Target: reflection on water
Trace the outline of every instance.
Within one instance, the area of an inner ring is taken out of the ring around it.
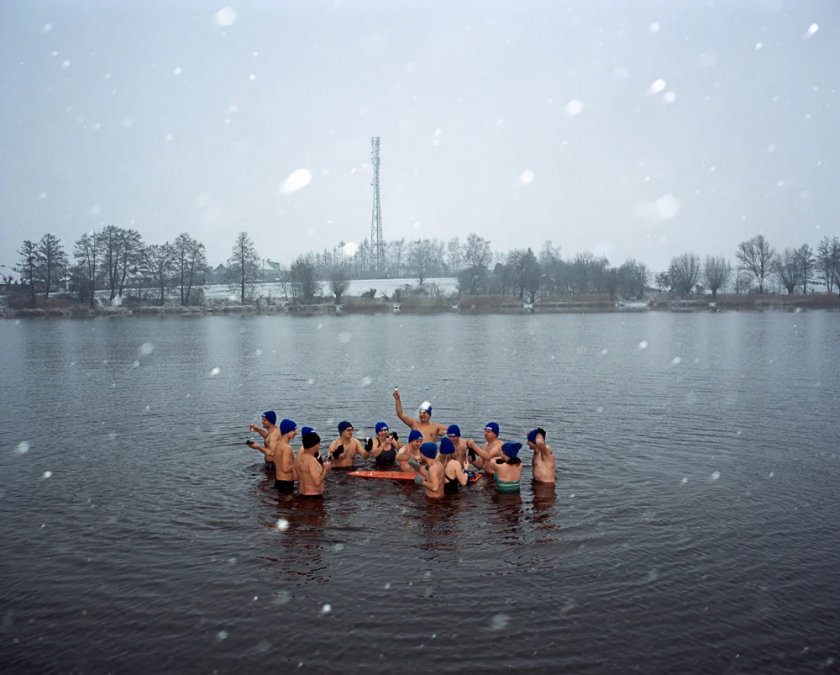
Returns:
[[[173,672],[172,653],[196,671],[245,672],[275,668],[286,670],[392,672],[410,656],[425,669],[467,663],[465,670],[718,672],[735,664],[742,672],[829,672],[833,668],[840,545],[834,522],[840,509],[838,491],[840,314],[800,314],[371,317],[156,319],[0,323],[3,357],[0,384],[7,393],[0,431],[0,520],[3,524],[3,620],[0,638],[5,672],[106,671],[130,653],[137,671]],[[397,382],[408,410],[429,398],[439,424],[459,423],[465,436],[480,439],[487,419],[498,420],[504,439],[519,440],[534,426],[546,427],[557,458],[557,486],[531,482],[531,455],[525,452],[521,494],[499,494],[487,479],[433,501],[411,482],[358,479],[341,470],[330,473],[323,502],[276,492],[273,476],[242,442],[245,430],[267,408],[318,429],[326,443],[337,435],[336,420],[350,419],[363,437],[380,418],[401,431],[390,394]]]

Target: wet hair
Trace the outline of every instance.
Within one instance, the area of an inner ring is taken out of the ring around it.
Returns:
[[[507,459],[503,458],[496,458],[496,464],[507,464],[513,466],[517,466],[523,463],[517,456],[516,457]]]

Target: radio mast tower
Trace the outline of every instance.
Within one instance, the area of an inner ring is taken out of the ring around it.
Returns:
[[[383,274],[385,265],[384,241],[383,237],[381,213],[379,172],[380,160],[379,153],[380,137],[372,137],[373,193],[373,207],[370,240],[373,258],[372,265],[377,274]]]

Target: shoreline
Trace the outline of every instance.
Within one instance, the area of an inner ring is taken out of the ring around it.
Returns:
[[[0,307],[0,318],[10,319],[33,318],[121,318],[151,316],[199,317],[220,315],[237,316],[272,315],[304,316],[394,314],[428,315],[451,314],[477,315],[482,314],[501,314],[506,315],[607,313],[612,314],[658,312],[684,313],[738,311],[775,311],[798,312],[809,310],[840,310],[840,298],[834,295],[823,294],[807,296],[736,296],[720,297],[717,301],[705,300],[652,299],[647,302],[617,303],[606,301],[577,301],[536,303],[532,306],[513,302],[491,302],[489,298],[472,299],[464,297],[457,306],[447,302],[403,303],[366,302],[357,298],[348,298],[346,304],[327,303],[306,305],[149,306],[125,307],[121,306],[91,307],[77,305],[12,309],[6,306]]]

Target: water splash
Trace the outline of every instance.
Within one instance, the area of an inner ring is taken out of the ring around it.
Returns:
[[[18,454],[25,454],[29,452],[30,448],[30,443],[27,441],[21,441],[18,445],[16,450]]]
[[[151,354],[154,350],[154,344],[150,342],[144,342],[139,349],[140,354],[144,356]]]

